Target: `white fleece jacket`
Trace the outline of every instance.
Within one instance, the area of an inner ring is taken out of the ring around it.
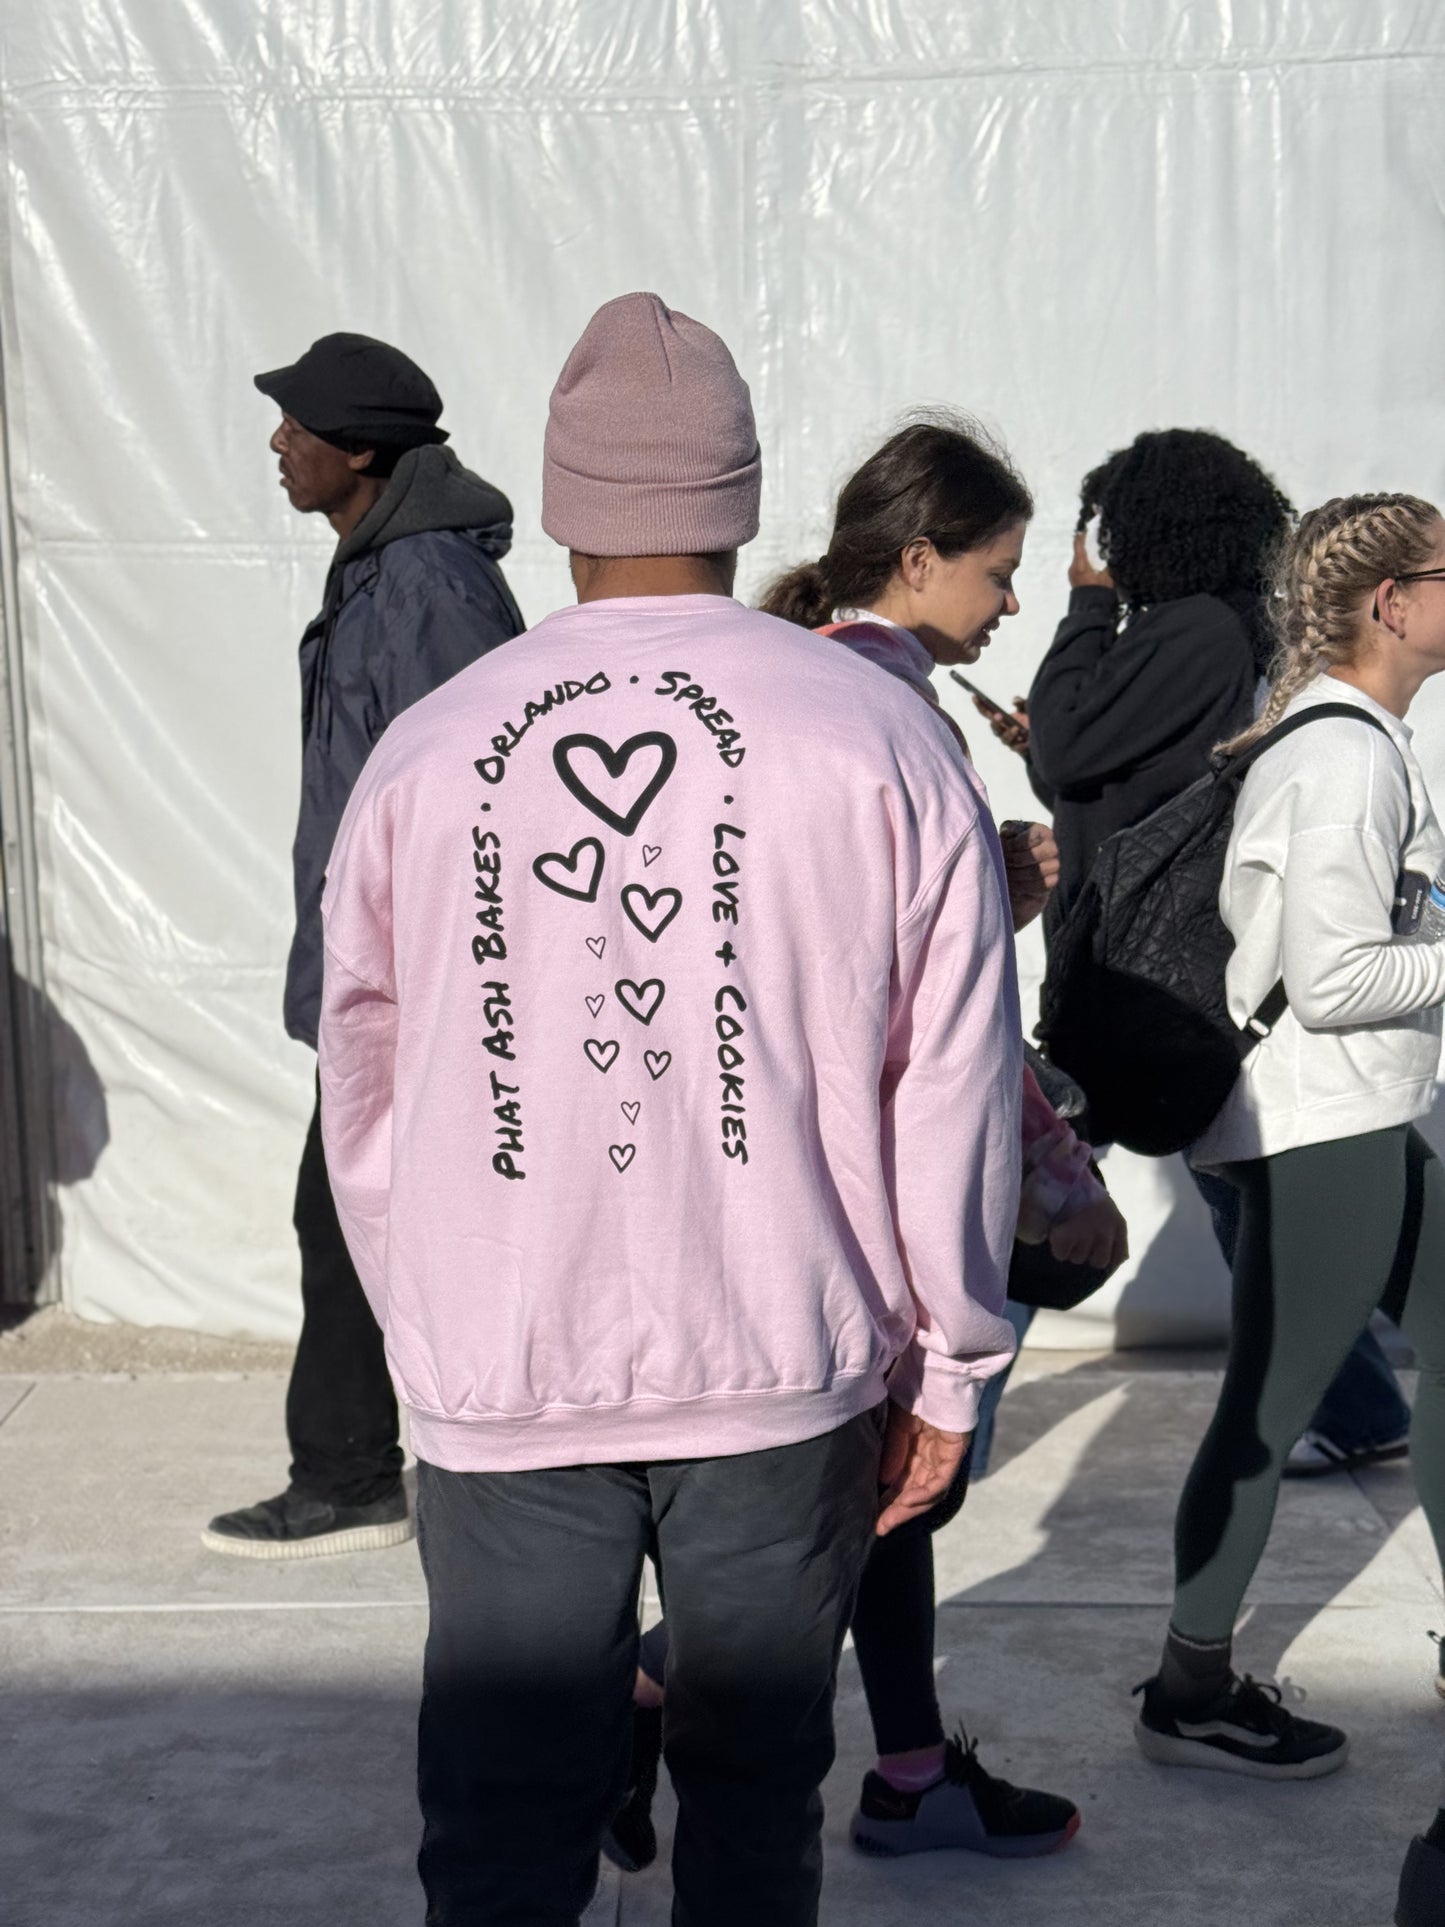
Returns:
[[[1394,936],[1391,918],[1397,875],[1404,868],[1437,875],[1445,846],[1405,723],[1354,687],[1326,674],[1290,702],[1286,716],[1323,703],[1351,703],[1380,721],[1390,737],[1350,718],[1322,719],[1266,752],[1245,777],[1236,809],[1219,906],[1236,945],[1226,976],[1230,1014],[1243,1025],[1282,975],[1289,1001],[1284,1016],[1250,1056],[1225,1108],[1190,1153],[1195,1165],[1210,1166],[1373,1131],[1413,1120],[1431,1108],[1440,1058],[1445,945]]]

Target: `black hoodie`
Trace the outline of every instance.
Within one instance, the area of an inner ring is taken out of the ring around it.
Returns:
[[[296,920],[285,985],[285,1021],[288,1034],[315,1047],[322,986],[321,897],[327,861],[350,793],[375,743],[396,715],[525,626],[498,564],[511,545],[512,507],[503,493],[463,467],[449,448],[428,445],[403,455],[384,493],[337,550],[330,566],[322,611],[309,625],[300,644],[303,731],[301,804],[293,855]]]
[[[1085,878],[1100,844],[1117,830],[1137,823],[1206,772],[1215,745],[1251,721],[1262,646],[1257,598],[1220,599],[1204,594],[1148,605],[1124,621],[1113,589],[1085,586],[1072,591],[1069,609],[1033,682],[1028,701],[1030,778],[1041,801],[1052,810],[1061,863],[1060,883],[1050,907],[1049,927],[1067,912]]]

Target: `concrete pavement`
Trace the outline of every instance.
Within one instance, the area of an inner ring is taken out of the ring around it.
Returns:
[[[425,1603],[414,1549],[275,1565],[217,1558],[198,1544],[209,1514],[281,1486],[281,1372],[19,1373],[0,1380],[0,1919],[9,1927],[392,1927],[422,1919],[414,1873],[413,1732]],[[1167,1610],[1171,1510],[1218,1381],[1198,1356],[1103,1358],[1027,1352],[1002,1410],[995,1470],[940,1539],[940,1683],[946,1708],[967,1723],[991,1768],[1077,1799],[1085,1827],[1066,1854],[1022,1866],[955,1854],[876,1864],[847,1848],[845,1825],[869,1752],[866,1716],[851,1654],[840,1678],[838,1765],[828,1786],[826,1927],[1037,1922],[1144,1927],[1387,1927],[1404,1844],[1435,1807],[1445,1711],[1434,1695],[1428,1628],[1441,1627],[1438,1576],[1406,1467],[1288,1488],[1240,1639],[1241,1663],[1307,1689],[1311,1711],[1351,1729],[1353,1763],[1327,1782],[1285,1787],[1150,1767],[1132,1745],[1130,1687],[1152,1669]],[[645,1876],[603,1882],[593,1920],[663,1927],[670,1899],[665,1861]]]

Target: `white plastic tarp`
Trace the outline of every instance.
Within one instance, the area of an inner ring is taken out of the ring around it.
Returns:
[[[1360,486],[1441,492],[1445,20],[1436,6],[1342,0],[986,4],[936,0],[71,0],[2,15],[5,392],[41,872],[46,992],[81,1048],[58,1086],[64,1298],[86,1316],[280,1335],[298,1314],[289,1206],[313,1066],[279,1025],[299,748],[294,643],[320,595],[329,531],[290,513],[265,446],[274,421],[249,380],[335,327],[368,331],[404,345],[438,380],[459,454],[511,493],[518,517],[510,580],[534,619],[569,596],[563,561],[538,528],[541,441],[549,385],[590,311],[614,293],[647,286],[724,333],[754,389],[766,462],[764,534],[745,559],[744,594],[782,562],[820,551],[835,486],[903,409],[926,402],[962,404],[1003,432],[1038,495],[1018,618],[1000,634],[977,674],[1002,699],[1024,689],[1065,603],[1064,575],[1081,474],[1144,426],[1212,425],[1258,454],[1300,504]],[[1182,1170],[1111,1157],[1110,1174],[1133,1219],[1137,1260],[1121,1280],[1120,1334],[1132,1341],[1218,1330],[1223,1279]],[[966,715],[1000,815],[1036,814],[1022,772]],[[1427,762],[1445,785],[1445,704],[1426,695],[1418,723]]]

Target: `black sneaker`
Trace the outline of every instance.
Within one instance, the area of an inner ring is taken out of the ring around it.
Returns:
[[[1155,1763],[1222,1770],[1259,1778],[1296,1780],[1322,1777],[1342,1767],[1348,1756],[1348,1737],[1338,1728],[1297,1717],[1283,1707],[1280,1687],[1234,1676],[1213,1699],[1183,1710],[1165,1700],[1157,1676],[1133,1690],[1144,1695],[1135,1730],[1140,1749]]]
[[[1397,1907],[1393,1917],[1396,1927],[1438,1927],[1445,1918],[1445,1852],[1421,1836],[1416,1836],[1409,1846],[1401,1873]]]
[[[400,1486],[392,1495],[363,1506],[338,1506],[289,1490],[262,1503],[215,1517],[202,1534],[202,1544],[215,1552],[256,1559],[281,1560],[384,1548],[402,1543],[414,1537],[405,1492]]]
[[[657,1842],[651,1815],[661,1754],[662,1732],[662,1708],[634,1706],[630,1785],[626,1800],[603,1839],[602,1851],[611,1862],[624,1871],[635,1872],[650,1866],[657,1856]]]
[[[931,1850],[960,1849],[1006,1858],[1038,1857],[1061,1850],[1079,1829],[1081,1815],[1069,1800],[1048,1793],[1015,1786],[985,1771],[977,1757],[977,1743],[962,1736],[947,1743],[942,1779],[918,1793],[896,1790],[874,1770],[865,1776],[860,1803],[849,1826],[853,1844],[864,1853],[887,1858]]]

